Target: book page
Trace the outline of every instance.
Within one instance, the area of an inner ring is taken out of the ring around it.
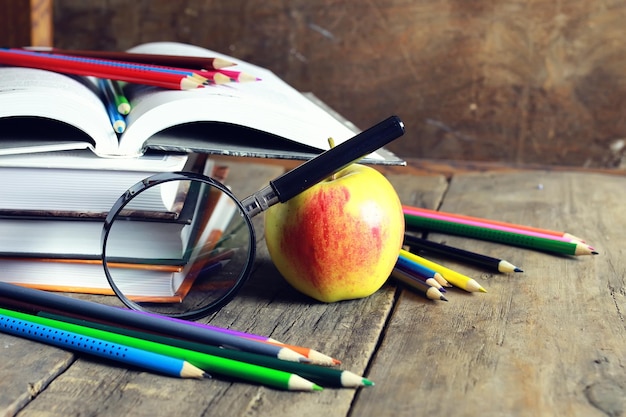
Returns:
[[[32,125],[25,123],[29,131],[23,138],[31,137],[35,140],[46,141],[47,137],[46,133],[36,128],[37,124],[36,118],[45,118],[66,123],[82,131],[91,138],[101,153],[115,153],[117,146],[117,137],[111,126],[104,106],[98,96],[76,78],[48,71],[28,68],[8,67],[0,67],[0,118],[19,117],[33,117]],[[4,131],[0,143],[1,149],[3,140],[11,141],[13,137],[21,137],[21,132],[10,132]]]
[[[259,77],[261,81],[241,83],[235,82],[186,91],[169,91],[147,86],[129,85],[127,92],[133,108],[127,119],[127,127],[120,144],[120,150],[126,153],[134,152],[149,137],[171,126],[202,121],[207,122],[221,122],[244,126],[273,134],[294,142],[322,151],[328,149],[328,138],[332,137],[337,145],[354,136],[354,132],[343,123],[322,109],[268,70],[210,50],[189,45],[166,42],[158,42],[135,47],[129,52],[219,57],[238,63],[228,69],[242,72]]]

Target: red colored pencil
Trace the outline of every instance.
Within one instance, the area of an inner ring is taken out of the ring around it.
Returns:
[[[227,70],[223,69],[220,69],[215,71],[228,77],[232,81],[239,82],[243,82],[260,81],[260,78],[253,76],[253,75],[238,71]],[[202,71],[201,74],[205,74],[205,71]]]
[[[111,51],[77,50],[69,50],[57,48],[45,47],[26,47],[25,50],[57,54],[108,59],[149,64],[178,67],[192,68],[212,70],[234,66],[237,64],[222,58],[214,57],[207,58],[203,57],[170,55],[160,54],[151,54]]]
[[[66,55],[61,58],[45,54],[11,50],[5,48],[0,50],[0,63],[16,66],[35,68],[76,75],[89,76],[149,85],[172,89],[190,89],[202,87],[204,82],[208,81],[205,77],[190,75],[191,71],[184,68],[185,73],[174,67],[165,67],[133,66],[121,61],[97,60],[70,60]]]

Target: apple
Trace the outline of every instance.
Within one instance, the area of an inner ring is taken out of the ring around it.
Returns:
[[[265,239],[272,261],[286,281],[299,291],[319,301],[330,302],[367,297],[377,291],[387,280],[397,260],[403,241],[405,222],[400,200],[394,188],[382,174],[373,168],[359,164],[352,164],[286,202],[274,205],[265,212]]]

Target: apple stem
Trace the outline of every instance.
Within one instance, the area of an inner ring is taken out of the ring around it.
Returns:
[[[333,138],[331,137],[328,138],[328,142],[330,149],[331,149],[335,147],[335,142]],[[336,179],[336,173],[334,173],[331,175],[331,179],[334,180]]]

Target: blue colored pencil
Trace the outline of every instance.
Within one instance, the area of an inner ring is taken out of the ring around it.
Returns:
[[[102,93],[104,100],[103,100],[112,126],[116,133],[120,134],[123,133],[126,128],[126,122],[124,116],[120,114],[116,105],[114,92],[110,80],[98,78],[98,85]]]
[[[183,360],[156,353],[70,332],[39,324],[26,320],[19,319],[0,314],[0,331],[6,333],[51,345],[112,360],[170,376],[184,378],[202,378],[208,375],[204,371]]]
[[[396,263],[399,267],[410,272],[414,275],[422,279],[427,283],[441,290],[442,290],[444,286],[451,286],[440,273],[434,270],[411,260],[405,257],[400,254]],[[440,284],[438,286],[434,283]]]
[[[143,314],[139,311],[122,309],[115,307],[45,291],[29,288],[7,283],[0,282],[0,298],[24,302],[35,306],[41,311],[54,311],[82,317],[86,317],[92,320],[141,330],[211,345],[230,348],[276,357],[280,359],[301,362],[310,362],[308,358],[284,346],[276,346],[259,341],[197,327],[190,323],[186,324],[165,319],[159,316]]]

